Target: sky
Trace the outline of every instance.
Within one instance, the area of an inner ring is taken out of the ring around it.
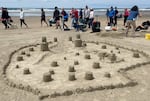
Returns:
[[[78,8],[85,7],[85,5],[87,5],[92,8],[107,8],[111,6],[117,6],[119,8],[127,8],[125,7],[129,8],[133,6],[134,5],[138,5],[140,9],[141,8],[150,8],[150,0],[0,0],[0,7],[17,8],[55,8],[53,7],[57,6],[61,8],[63,7],[66,8],[71,8],[73,7]]]

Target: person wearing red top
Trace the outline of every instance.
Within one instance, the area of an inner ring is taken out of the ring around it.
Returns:
[[[73,13],[74,17],[74,21],[72,22],[74,22],[74,26],[77,31],[78,31],[78,17],[79,19],[78,10],[76,8]]]
[[[77,20],[79,16],[78,15],[78,10],[76,9],[75,8],[74,15]]]
[[[129,16],[129,12],[127,8],[125,8],[124,13],[124,26],[125,26],[128,16]]]

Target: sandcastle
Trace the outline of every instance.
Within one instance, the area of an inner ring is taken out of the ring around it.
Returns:
[[[51,64],[52,67],[57,67],[58,65],[57,61],[53,61]]]
[[[91,56],[88,54],[87,54],[83,57],[86,59],[91,59]]]
[[[24,50],[23,52],[22,50],[21,55],[25,55],[26,54]]]
[[[17,59],[17,61],[23,61],[23,57],[22,56],[18,56]]]
[[[74,94],[80,94],[86,92],[91,92],[96,90],[113,89],[115,88],[130,87],[137,85],[137,82],[123,75],[126,71],[139,67],[141,67],[144,65],[150,64],[150,61],[148,61],[150,57],[148,54],[142,51],[134,49],[130,49],[123,46],[113,45],[115,44],[105,42],[89,41],[83,41],[79,33],[75,38],[71,37],[64,42],[59,43],[56,37],[51,41],[49,42],[46,37],[42,37],[41,43],[38,43],[35,45],[24,46],[15,51],[10,54],[9,60],[3,69],[3,77],[7,84],[12,87],[31,92],[39,96],[39,99],[49,98],[48,97],[52,98],[60,96],[68,96]],[[120,79],[115,79],[118,78]]]
[[[79,63],[76,59],[76,61],[74,61],[74,65],[79,65]]]
[[[55,73],[53,69],[50,69],[49,72],[51,75],[55,74]]]
[[[15,69],[16,68],[20,68],[19,65],[16,65]]]
[[[76,80],[75,74],[74,73],[70,73],[68,77],[69,81],[73,81]]]
[[[111,62],[113,63],[117,60],[117,56],[115,54],[111,54],[110,57],[109,57]]]
[[[69,66],[69,67],[68,71],[71,72],[75,72],[74,66]]]
[[[110,78],[111,76],[111,74],[107,72],[104,74],[104,77]]]
[[[30,68],[24,68],[23,73],[23,74],[28,75],[26,74],[31,74],[30,70],[28,69]]]
[[[133,57],[138,58],[140,57],[139,53],[135,52],[133,53]]]
[[[29,51],[32,51],[30,52],[34,51],[34,49],[32,46],[30,49],[29,47]]]
[[[47,42],[42,42],[41,45],[41,51],[49,51],[48,44]]]
[[[43,81],[46,82],[52,81],[51,73],[47,72],[48,73],[44,73],[43,76]]]
[[[80,39],[76,39],[75,42],[75,47],[82,47],[82,40]]]
[[[47,41],[46,37],[42,37],[42,42],[47,42]]]
[[[93,80],[94,79],[93,74],[93,73],[89,71],[85,73],[85,80]]]
[[[100,63],[96,62],[93,63],[93,68],[96,69],[102,68],[100,66]]]

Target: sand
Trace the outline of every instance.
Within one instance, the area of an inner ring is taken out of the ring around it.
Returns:
[[[56,37],[58,38],[60,46],[53,50],[57,52],[64,51],[65,51],[65,49],[61,47],[65,47],[64,43],[67,44],[68,38],[70,35],[74,39],[77,34],[81,35],[82,40],[91,41],[100,41],[107,42],[123,46],[132,49],[132,48],[144,51],[145,52],[150,55],[149,50],[150,52],[150,41],[145,39],[144,37],[145,33],[150,33],[150,31],[144,32],[138,32],[136,33],[138,37],[133,38],[131,37],[126,37],[123,35],[124,31],[125,30],[121,30],[124,28],[122,19],[118,19],[118,31],[105,32],[104,29],[105,24],[106,26],[106,21],[105,17],[102,17],[96,18],[101,21],[102,29],[104,31],[97,33],[90,33],[91,31],[89,30],[85,32],[77,32],[73,30],[69,31],[56,30],[55,27],[47,27],[45,24],[42,28],[40,25],[40,17],[26,17],[26,21],[29,26],[29,28],[19,28],[19,19],[13,16],[14,22],[18,27],[17,29],[12,29],[4,30],[3,26],[4,25],[0,24],[0,44],[1,42],[0,51],[0,64],[1,64],[0,68],[0,72],[2,73],[2,69],[8,60],[10,53],[19,48],[27,45],[41,43],[41,38],[46,35],[47,39],[48,40],[53,41],[53,38]],[[134,80],[139,84],[135,85],[137,86],[120,88],[105,90],[95,91],[91,92],[87,92],[80,94],[74,94],[70,96],[63,96],[51,99],[53,101],[84,101],[82,100],[91,101],[101,101],[99,100],[106,101],[149,101],[150,97],[150,89],[149,85],[150,85],[149,75],[150,69],[148,68],[150,65],[145,65],[130,71],[126,72],[128,76]],[[26,91],[15,88],[13,88],[7,85],[6,84],[1,75],[0,80],[0,99],[3,101],[39,101],[38,96]],[[139,18],[137,22],[137,24],[141,24],[144,20],[150,19],[149,15],[145,16],[143,14],[143,17]],[[46,98],[46,99],[44,99],[44,101],[48,101],[51,100]],[[45,62],[46,64],[48,60],[46,58]],[[36,64],[38,60],[34,60]],[[21,72],[19,72],[18,75],[21,75]],[[83,82],[85,80],[79,79]],[[86,87],[89,83],[85,84]],[[70,45],[66,45],[67,48]],[[123,55],[127,56],[127,53]],[[124,49],[125,53],[127,52]],[[58,57],[56,54],[56,58]],[[131,63],[129,62],[129,64],[133,64]],[[10,73],[11,75],[11,70]],[[122,78],[121,81],[123,80]],[[116,82],[118,81],[113,81]]]

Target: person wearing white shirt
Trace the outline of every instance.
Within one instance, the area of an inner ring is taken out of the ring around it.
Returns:
[[[84,17],[86,24],[88,23],[90,14],[90,10],[86,4],[86,6],[84,10]]]
[[[22,29],[22,24],[24,24],[27,28],[28,26],[25,22],[24,17],[24,13],[22,7],[20,10],[20,26]]]
[[[89,29],[92,25],[94,18],[94,10],[92,8],[90,9],[89,22],[88,21]]]

